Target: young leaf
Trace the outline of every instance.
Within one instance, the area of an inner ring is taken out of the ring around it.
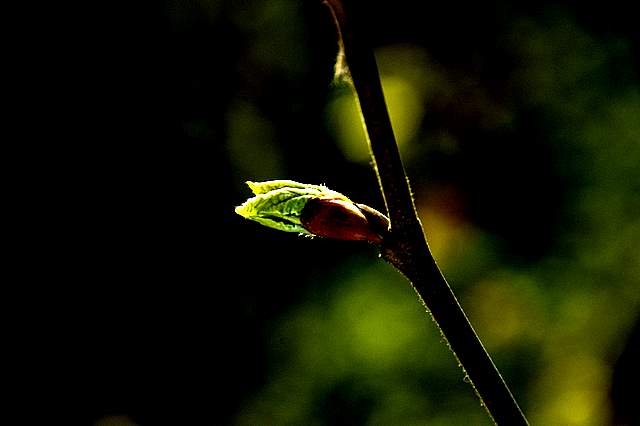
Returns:
[[[320,185],[304,184],[289,180],[275,180],[263,182],[246,182],[255,195],[236,208],[236,213],[248,219],[269,227],[287,232],[296,232],[301,234],[346,240],[357,240],[380,243],[388,227],[388,220],[382,214],[367,206],[354,203],[344,195]],[[371,212],[376,212],[375,218]]]

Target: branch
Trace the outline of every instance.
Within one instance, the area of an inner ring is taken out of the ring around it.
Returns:
[[[390,231],[381,244],[382,257],[406,276],[436,323],[449,346],[467,375],[477,395],[497,425],[529,425],[525,417],[489,355],[484,348],[452,291],[439,269],[430,251],[415,208],[410,188],[397,146],[387,110],[373,51],[366,43],[355,21],[357,16],[349,7],[350,1],[324,0],[332,12],[339,35],[341,60],[346,60],[364,123],[371,155],[390,222]]]

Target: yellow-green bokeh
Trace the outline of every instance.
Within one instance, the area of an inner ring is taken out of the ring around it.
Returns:
[[[640,86],[637,82],[619,91],[607,77],[628,48],[623,41],[597,39],[567,15],[559,14],[544,25],[530,18],[512,22],[502,38],[503,47],[516,59],[508,85],[509,100],[497,99],[476,84],[475,76],[461,76],[436,64],[422,48],[410,45],[390,45],[376,50],[382,82],[400,149],[407,162],[419,161],[426,143],[450,154],[462,149],[455,134],[447,129],[428,129],[428,119],[434,103],[460,102],[460,114],[478,114],[481,127],[488,129],[516,126],[516,107],[545,118],[544,143],[548,145],[559,184],[566,185],[551,245],[540,258],[525,264],[515,263],[498,236],[474,223],[472,218],[451,210],[447,203],[466,203],[453,184],[414,185],[416,204],[434,255],[507,381],[513,383],[516,395],[533,424],[591,426],[611,423],[610,389],[614,362],[640,309]],[[347,389],[342,397],[368,400],[368,416],[361,424],[445,425],[489,423],[457,365],[404,278],[375,259],[351,259],[332,272],[316,271],[328,290],[319,298],[316,292],[279,320],[271,333],[273,365],[266,385],[245,406],[237,418],[237,424],[324,424],[316,405],[337,389]],[[370,162],[360,116],[350,87],[335,87],[326,105],[326,122],[346,160],[359,163]]]

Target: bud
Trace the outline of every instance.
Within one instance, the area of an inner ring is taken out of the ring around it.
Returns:
[[[355,204],[349,201],[345,201],[340,199],[326,198],[313,198],[308,201],[302,211],[300,219],[304,228],[313,234],[324,237],[345,240],[367,241],[378,244],[382,242],[382,235],[379,230],[375,230],[361,209]]]
[[[255,195],[234,210],[240,215],[268,227],[288,232],[295,232],[306,235],[347,240],[365,241],[380,244],[388,228],[388,219],[376,210],[364,205],[354,203],[342,194],[322,186],[303,184],[288,180],[277,180],[264,182],[246,182]]]

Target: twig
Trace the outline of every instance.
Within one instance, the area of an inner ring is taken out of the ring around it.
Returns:
[[[329,6],[338,30],[342,60],[346,60],[364,123],[373,162],[391,225],[390,233],[383,242],[381,248],[382,257],[406,276],[436,323],[489,414],[497,425],[528,425],[527,420],[478,337],[448,284],[439,269],[430,251],[419,219],[416,212],[409,185],[395,139],[387,110],[373,51],[365,42],[357,26],[356,16],[349,7],[348,1],[334,0],[324,0]]]

